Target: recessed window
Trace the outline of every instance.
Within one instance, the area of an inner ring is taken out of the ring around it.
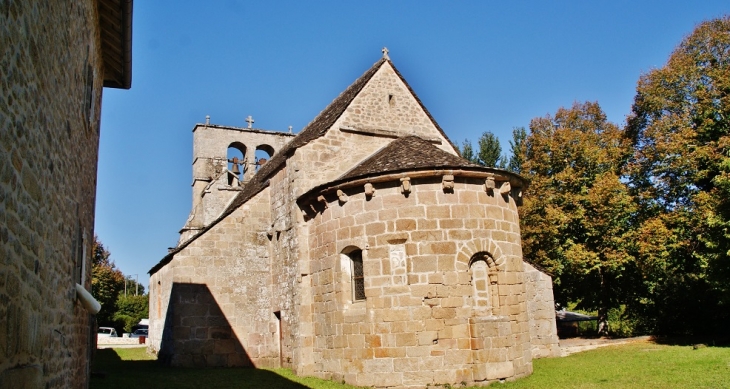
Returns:
[[[363,261],[362,258],[362,250],[358,249],[349,253],[348,256],[351,260],[352,272],[352,279],[353,301],[365,300],[364,283]]]
[[[480,252],[473,255],[470,261],[471,282],[473,291],[473,299],[474,309],[478,312],[486,314],[496,314],[499,308],[499,294],[496,270],[493,257],[488,252]]]

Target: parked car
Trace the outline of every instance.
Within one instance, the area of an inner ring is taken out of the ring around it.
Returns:
[[[142,328],[135,330],[130,336],[131,338],[148,337],[148,329],[140,329]]]
[[[115,329],[111,327],[99,327],[97,335],[97,337],[118,337],[118,335]]]

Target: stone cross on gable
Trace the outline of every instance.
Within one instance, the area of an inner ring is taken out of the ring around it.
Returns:
[[[388,56],[389,50],[388,51],[387,47],[383,47],[381,51],[382,51],[383,55],[383,58],[388,59],[389,59],[389,54]]]
[[[248,124],[248,128],[252,128],[252,124],[255,122],[251,115],[249,115],[245,120]]]

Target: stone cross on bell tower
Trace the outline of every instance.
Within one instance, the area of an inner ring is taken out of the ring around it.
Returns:
[[[388,53],[389,53],[389,49],[388,51],[387,47],[383,47],[381,50],[381,51],[383,54],[383,58],[388,60],[390,59]]]
[[[248,127],[246,128],[252,128],[252,125],[255,121],[250,114],[245,120],[248,123]]]

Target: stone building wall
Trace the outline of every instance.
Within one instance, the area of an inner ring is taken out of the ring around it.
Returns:
[[[300,289],[297,281],[299,252],[295,215],[292,214],[294,201],[292,198],[291,181],[288,167],[284,167],[270,180],[271,194],[271,208],[272,216],[269,228],[272,272],[271,276],[273,296],[272,301],[272,311],[276,313],[281,334],[281,367],[292,367],[297,347],[297,339],[300,335],[300,326],[301,322],[297,308]]]
[[[524,262],[524,266],[527,296],[527,306],[529,319],[530,333],[530,339],[532,346],[532,352],[533,358],[551,357],[555,357],[560,355],[556,323],[554,297],[552,283],[552,278],[548,275],[538,270],[528,263]]]
[[[310,223],[309,252],[312,290],[314,374],[326,378],[343,379],[352,384],[368,386],[420,387],[442,383],[486,383],[505,378],[512,379],[530,374],[532,370],[529,332],[517,210],[513,198],[487,194],[482,180],[456,177],[454,193],[443,192],[440,177],[411,179],[412,191],[407,197],[401,193],[399,181],[375,184],[375,194],[368,200],[361,187],[344,190],[348,197],[345,203],[336,198],[327,198],[327,203]],[[366,301],[353,301],[347,252],[354,248],[363,250]],[[481,306],[476,301],[474,258],[486,258],[485,268],[489,273],[489,282],[478,285],[487,297]]]
[[[295,154],[288,162],[298,170],[295,192],[300,195],[318,185],[334,180],[359,163],[400,136],[405,135],[417,135],[427,139],[433,139],[438,147],[456,155],[451,143],[442,135],[415,98],[397,75],[389,63],[385,63],[371,79],[330,129],[321,137],[299,148]]]
[[[49,388],[83,388],[88,386],[89,362],[95,337],[92,318],[77,301],[74,287],[77,282],[90,289],[91,268],[89,258],[93,236],[99,121],[103,80],[96,1],[59,1],[45,2],[13,1],[0,4],[0,129],[0,387]]]
[[[150,328],[149,348],[164,362],[174,366],[205,366],[209,367],[242,366],[271,367],[279,365],[279,336],[278,322],[272,311],[271,265],[267,230],[270,218],[270,202],[269,189],[265,189],[178,253],[167,265],[151,275]]]

